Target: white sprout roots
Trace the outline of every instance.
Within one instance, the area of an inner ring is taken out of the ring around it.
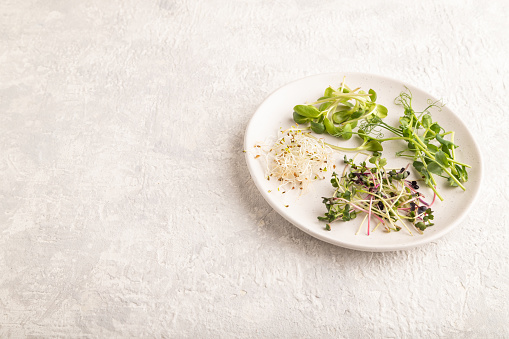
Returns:
[[[274,179],[281,182],[277,190],[282,190],[296,189],[305,190],[309,183],[318,180],[324,179],[323,172],[327,172],[327,168],[330,164],[330,158],[333,152],[329,146],[325,145],[323,140],[310,137],[307,132],[296,128],[291,128],[282,132],[283,134],[266,154],[267,162],[267,179]]]

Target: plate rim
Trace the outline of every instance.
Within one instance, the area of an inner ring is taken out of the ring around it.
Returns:
[[[476,186],[472,187],[475,192],[465,209],[465,213],[460,217],[446,227],[438,231],[431,236],[410,242],[405,242],[396,246],[391,244],[384,245],[354,244],[336,239],[331,239],[323,234],[301,225],[285,213],[280,213],[280,206],[276,206],[269,195],[261,185],[261,182],[255,178],[254,171],[254,162],[250,161],[248,152],[245,153],[245,158],[251,178],[260,193],[271,208],[291,224],[312,237],[333,245],[354,250],[370,252],[382,252],[406,250],[412,249],[432,242],[442,238],[460,224],[466,217],[472,206],[478,198],[482,186],[484,169],[484,163],[482,153],[480,147],[469,128],[457,114],[453,110],[448,107],[449,112],[456,118],[465,130],[472,141],[479,160],[479,180]],[[423,92],[428,95],[430,99],[437,100],[433,95],[419,87],[392,77],[373,73],[357,72],[341,72],[337,71],[310,75],[293,80],[282,85],[268,94],[258,106],[249,120],[245,130],[243,146],[245,151],[248,149],[247,140],[256,115],[278,92],[295,83],[304,81],[311,78],[330,77],[337,75],[339,77],[352,75],[390,81],[395,82],[407,87],[411,87]]]

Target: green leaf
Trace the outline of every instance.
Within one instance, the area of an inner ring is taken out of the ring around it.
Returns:
[[[361,106],[364,106],[364,110],[367,112],[371,113],[372,111],[376,109],[377,105],[376,103],[368,101],[367,101]]]
[[[351,119],[356,119],[360,117],[365,113],[363,112],[365,111],[359,110],[353,113],[352,114],[350,118]]]
[[[371,102],[375,102],[377,98],[377,96],[376,92],[372,89],[371,88],[368,92],[370,95],[371,93],[370,100]]]
[[[432,182],[430,178],[431,175],[425,167],[420,167],[420,170],[417,170],[417,167],[415,167],[415,161],[414,164],[414,168],[420,173],[426,184],[426,185],[431,186],[432,184]],[[421,165],[423,164],[419,162]]]
[[[399,119],[401,126],[406,127],[410,124],[410,118],[409,118],[405,116]]]
[[[294,111],[301,115],[302,116],[310,118],[315,118],[320,117],[321,113],[315,106],[309,105],[298,105],[294,107]]]
[[[364,130],[359,128],[357,134],[358,132],[359,137],[363,138],[365,141],[369,138],[365,131]]]
[[[323,111],[330,107],[331,106],[333,102],[331,101],[332,102],[328,102],[322,103],[319,107],[319,111]]]
[[[434,123],[430,126],[430,130],[437,134],[438,133],[440,133],[441,129],[440,125],[438,123]]]
[[[468,181],[468,174],[466,170],[465,166],[457,165],[455,165],[455,167],[458,173],[458,178],[461,182],[465,182]]]
[[[432,151],[433,153],[438,151],[440,149],[437,146],[429,143],[427,145],[428,150]]]
[[[305,117],[301,115],[296,112],[293,112],[293,118],[296,123],[301,124],[305,124],[309,122],[309,118]]]
[[[333,95],[334,89],[330,87],[329,87],[325,90],[324,95],[326,97],[331,97]]]
[[[447,167],[449,166],[449,162],[445,153],[441,150],[440,150],[435,153],[435,160],[440,164],[443,166]]]
[[[381,143],[375,140],[371,140],[365,145],[365,149],[369,151],[383,151],[383,147],[382,147]]]
[[[387,164],[387,160],[385,158],[381,158],[380,160],[379,158],[379,166],[382,167],[386,166]]]
[[[343,213],[342,219],[343,221],[347,221],[351,220],[350,214],[348,208],[347,210],[347,205],[349,209],[349,207],[348,203],[345,207],[345,209]]]
[[[422,231],[423,231],[428,227],[423,223],[425,222],[419,222],[415,224],[416,227]]]
[[[458,147],[455,144],[449,141],[444,139],[438,134],[437,133],[436,138],[440,143],[441,144],[450,149]]]
[[[419,161],[415,161],[413,163],[413,167],[420,173],[424,173],[422,172],[426,171],[425,167],[423,163]]]
[[[312,131],[318,134],[322,134],[325,130],[325,128],[324,123],[319,123],[311,121],[311,127]]]
[[[447,179],[450,186],[454,187],[458,187],[458,185],[455,180],[451,177],[450,177]]]
[[[452,155],[451,151],[446,145],[442,145],[441,148],[442,151],[451,159],[452,159]]]
[[[442,174],[442,168],[437,164],[438,163],[432,162],[427,165],[427,167],[428,171],[435,174],[440,175]]]
[[[352,191],[346,190],[344,194],[343,192],[343,198],[349,201],[351,200],[351,192]]]
[[[407,138],[413,138],[413,134],[412,130],[410,126],[401,126],[400,129],[403,136]]]
[[[332,115],[332,120],[336,123],[338,124],[347,121],[350,117],[350,112],[346,111],[338,111]]]
[[[331,178],[330,183],[331,181],[332,186],[336,188],[339,187],[338,182],[336,178]]]
[[[421,121],[421,125],[422,124],[424,128],[427,128],[431,126],[432,122],[432,120],[431,115],[427,114],[426,114],[422,117]]]
[[[340,105],[342,106],[338,106],[336,109],[336,112],[345,111],[350,111],[352,107],[353,106],[344,105]]]
[[[324,118],[324,122],[323,123],[325,127],[325,130],[331,135],[335,135],[339,132],[333,124],[328,118]]]
[[[352,136],[352,128],[350,124],[346,124],[342,129],[342,138],[345,140],[349,140]]]
[[[388,113],[388,111],[386,107],[382,105],[378,104],[376,106],[377,113],[376,114],[379,118],[383,119],[383,118],[387,117]]]

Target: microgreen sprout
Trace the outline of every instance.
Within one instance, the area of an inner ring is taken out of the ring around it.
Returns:
[[[437,123],[433,121],[429,110],[434,107],[439,110],[444,106],[438,101],[428,101],[428,105],[423,111],[415,111],[412,106],[412,93],[408,88],[406,92],[401,92],[394,102],[404,108],[404,115],[400,118],[398,127],[391,126],[376,117],[362,126],[365,131],[371,131],[375,128],[381,128],[392,132],[397,137],[381,138],[374,139],[381,143],[390,140],[406,140],[406,148],[396,153],[397,156],[409,158],[413,160],[412,164],[427,185],[436,193],[440,200],[444,200],[436,189],[436,180],[434,174],[447,179],[450,185],[459,187],[465,191],[463,183],[468,180],[467,170],[470,166],[457,160],[454,149],[458,147],[454,142],[454,131],[447,131]],[[445,139],[450,134],[450,140]]]
[[[367,93],[359,88],[352,89],[345,84],[345,78],[340,87],[336,89],[329,87],[324,91],[324,95],[314,102],[307,105],[298,105],[294,107],[293,117],[295,122],[302,125],[310,124],[311,130],[318,134],[325,133],[348,140],[353,136],[352,130],[357,127],[358,123],[362,121],[368,121],[374,117],[382,119],[387,116],[387,109],[383,106],[375,102],[377,97],[376,92],[371,89]],[[366,149],[364,144],[361,149]]]
[[[309,183],[318,180],[323,180],[330,164],[330,158],[333,151],[320,139],[310,137],[310,131],[294,127],[281,131],[282,135],[265,153],[267,168],[267,180],[275,179],[279,182],[278,191],[284,193],[288,190],[300,190],[304,191]]]
[[[428,227],[433,226],[433,212],[431,208],[435,200],[436,193],[431,203],[426,202],[423,195],[417,191],[418,186],[416,181],[408,179],[410,173],[407,168],[395,169],[389,169],[385,167],[387,163],[386,159],[381,157],[381,153],[375,151],[368,161],[375,166],[368,167],[366,161],[356,164],[353,159],[349,159],[345,156],[345,167],[341,177],[335,171],[332,175],[331,183],[335,190],[332,197],[322,197],[327,211],[324,216],[318,216],[319,220],[327,222],[326,229],[330,229],[330,223],[337,221],[349,221],[356,218],[359,213],[365,213],[367,221],[367,234],[369,235],[372,231],[371,223],[373,218],[378,221],[375,229],[380,225],[384,225],[386,232],[399,231],[403,226],[412,235],[411,226],[420,233]],[[365,221],[360,224],[360,230]]]
[[[444,177],[451,186],[456,186],[465,190],[464,184],[468,179],[467,169],[471,166],[459,161],[455,154],[454,131],[447,131],[431,118],[430,108],[435,108],[439,110],[444,106],[440,101],[428,101],[428,106],[422,111],[415,111],[412,106],[412,94],[409,89],[402,93],[395,99],[395,103],[403,107],[404,113],[399,120],[399,125],[394,127],[381,120],[387,116],[387,109],[382,105],[375,103],[377,96],[375,91],[371,89],[367,93],[358,89],[352,90],[344,84],[345,79],[337,90],[329,87],[325,90],[324,95],[315,102],[308,105],[298,105],[294,107],[293,119],[300,124],[309,125],[309,129],[318,134],[327,133],[333,136],[347,140],[356,135],[362,139],[362,144],[354,148],[348,148],[327,144],[330,148],[341,151],[365,151],[378,152],[383,151],[382,142],[399,140],[404,141],[406,145],[404,149],[396,153],[396,156],[411,158],[413,166],[421,176],[427,186],[431,188],[440,200],[444,200],[436,188],[437,184],[435,176]],[[383,129],[395,135],[390,137],[384,137]]]

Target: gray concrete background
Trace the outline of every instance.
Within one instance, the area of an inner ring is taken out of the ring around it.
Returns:
[[[0,9],[0,337],[173,338],[259,337],[264,338],[508,338],[508,162],[506,154],[508,71],[508,7],[505,1],[218,1],[53,1],[1,1]],[[243,134],[251,115],[268,94],[285,83],[305,76],[332,71],[357,71],[390,76],[420,87],[442,99],[467,122],[484,152],[485,178],[480,199],[463,224],[437,242],[404,253],[362,253],[329,245],[304,234],[275,213],[259,194],[249,176],[242,151]]]

